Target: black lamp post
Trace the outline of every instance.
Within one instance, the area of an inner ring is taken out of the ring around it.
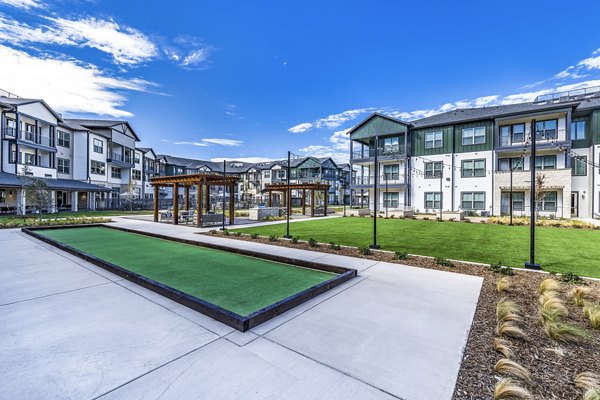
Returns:
[[[291,199],[290,178],[290,174],[291,154],[288,150],[287,160],[286,183],[287,181],[286,200],[287,210],[286,215],[287,213],[286,220],[286,235],[283,236],[286,238],[291,238],[290,231],[290,225],[291,203]]]
[[[226,183],[226,160],[224,160],[223,163],[223,188],[222,209],[222,226],[220,230],[225,231],[226,229],[226,222],[225,209],[226,201],[225,203]]]
[[[373,185],[374,195],[374,206],[373,229],[373,242],[370,246],[371,249],[379,249],[380,247],[377,243],[377,231],[378,195],[378,183],[379,171],[378,158],[379,140],[378,136],[375,136],[375,143],[374,166],[374,181]]]
[[[540,264],[535,264],[535,232],[536,214],[535,216],[536,200],[535,198],[536,194],[535,186],[536,180],[536,142],[537,138],[536,125],[536,121],[534,118],[531,123],[531,127],[530,129],[532,138],[531,155],[530,160],[531,182],[530,212],[530,257],[529,262],[525,262],[525,268],[540,270],[541,268]]]

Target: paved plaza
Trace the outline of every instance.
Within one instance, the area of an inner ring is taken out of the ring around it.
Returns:
[[[0,355],[0,399],[294,399],[451,399],[482,283],[482,278],[355,258],[196,234],[200,229],[115,217],[115,225],[136,230],[154,232],[201,242],[217,242],[222,245],[354,268],[360,273],[357,278],[245,333],[240,332],[15,230],[0,230]]]

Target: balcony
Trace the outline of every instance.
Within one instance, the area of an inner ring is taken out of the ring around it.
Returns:
[[[555,129],[550,131],[540,132],[536,133],[536,149],[541,150],[550,149],[571,148],[571,141],[566,136],[566,129]],[[500,137],[500,145],[495,149],[500,152],[522,152],[526,146],[528,151],[531,149],[531,142],[525,142],[525,140],[517,141],[512,142],[512,137]],[[528,132],[524,137],[529,135]]]
[[[55,149],[55,141],[53,138],[32,132],[23,130],[17,130],[16,128],[6,127],[3,131],[5,138],[13,138],[18,139],[21,144],[28,145],[32,145],[35,147],[46,149]]]
[[[388,173],[386,174],[382,174],[377,184],[382,187],[386,186],[391,187],[401,186],[406,184],[406,180],[405,176],[398,173]],[[357,177],[353,179],[352,184],[353,187],[372,187],[374,184],[374,180],[375,180],[373,176],[366,177]]]
[[[398,145],[391,146],[386,146],[383,148],[378,149],[377,156],[382,159],[387,159],[402,158],[406,156],[406,154],[404,146]],[[362,151],[356,151],[352,152],[351,157],[351,161],[371,161],[375,156],[375,148],[370,148]]]
[[[113,152],[109,155],[109,157],[107,161],[118,166],[129,168],[134,166],[133,161],[133,157]]]

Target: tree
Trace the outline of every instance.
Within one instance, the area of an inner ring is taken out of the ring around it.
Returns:
[[[25,177],[23,178],[22,193],[25,196],[26,204],[33,206],[38,211],[40,220],[42,219],[42,213],[44,209],[49,210],[52,206],[52,198],[51,193],[45,180],[34,176],[27,176],[32,174],[31,173],[28,166],[24,166],[22,172]],[[24,215],[26,210],[22,210]]]
[[[137,183],[130,175],[130,177],[126,190],[126,198],[129,204],[130,210],[131,211],[133,211],[134,201],[136,196],[135,193],[136,183]]]
[[[545,183],[546,178],[545,174],[539,173],[536,175],[535,188],[536,193],[535,197],[535,201],[536,207],[535,212],[536,218],[539,218],[539,214],[544,200],[550,192],[546,190]]]

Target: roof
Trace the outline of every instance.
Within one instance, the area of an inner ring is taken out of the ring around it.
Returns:
[[[54,190],[73,190],[97,192],[102,191],[110,191],[111,189],[81,181],[69,179],[39,178],[43,180],[47,183],[49,189]],[[11,174],[4,172],[0,172],[0,187],[13,187],[17,188],[22,186],[32,179],[27,176]]]
[[[62,116],[51,108],[44,100],[40,99],[36,99],[16,98],[10,97],[0,96],[0,103],[15,106],[25,105],[29,104],[38,103],[42,103],[53,115],[58,121],[63,121]]]
[[[537,104],[531,102],[525,103],[464,109],[458,109],[438,114],[428,117],[412,121],[413,128],[421,128],[431,126],[447,125],[457,123],[486,119],[490,119],[503,116],[507,116],[515,114],[536,112],[541,111],[546,111],[556,109],[562,109],[579,105],[579,102],[570,102],[546,104]]]
[[[66,120],[62,121],[64,122],[59,123],[59,126],[62,126],[73,130],[84,131],[88,131],[89,129],[72,121]]]
[[[373,118],[378,117],[392,121],[392,122],[405,125],[409,127],[411,126],[411,123],[403,121],[387,115],[379,113],[380,112],[374,112],[366,118],[352,128],[345,133],[349,135],[356,130]]]
[[[122,120],[111,120],[89,119],[65,119],[66,123],[67,122],[75,123],[90,129],[97,128],[101,128],[105,129],[114,127],[115,126],[125,124],[132,133],[135,139],[138,141],[140,140],[138,136],[131,126],[128,121]]]

